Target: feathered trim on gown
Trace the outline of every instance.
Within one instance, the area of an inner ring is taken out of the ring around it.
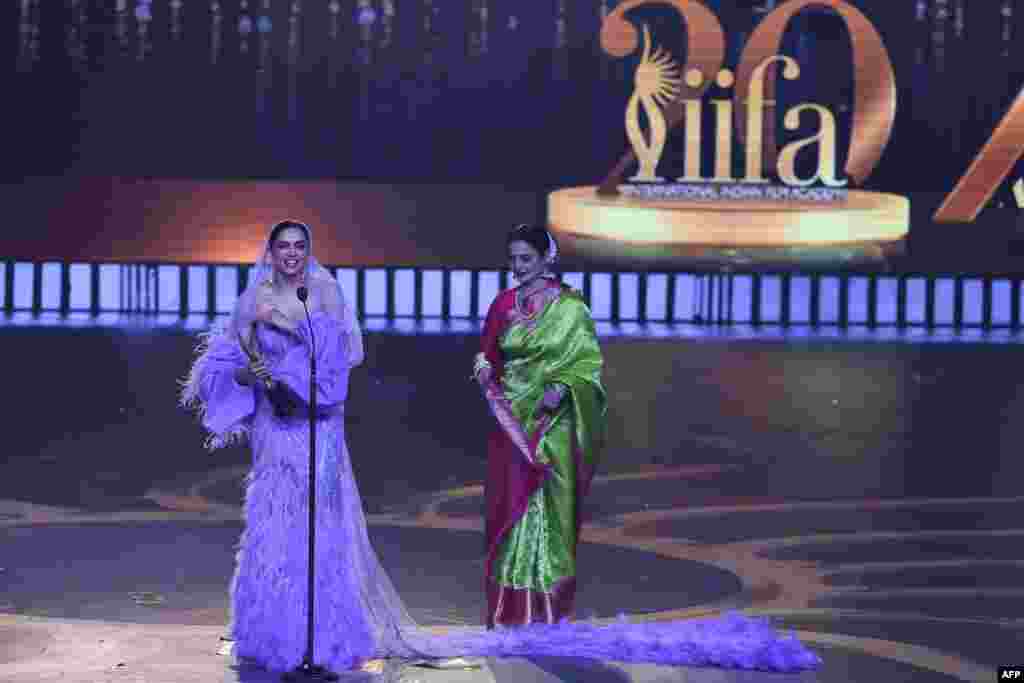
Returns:
[[[783,672],[792,672],[813,669],[821,664],[821,658],[805,646],[793,635],[783,635],[764,618],[755,618],[736,613],[729,613],[720,617],[658,622],[630,622],[624,616],[609,624],[564,621],[554,625],[540,624],[472,632],[468,629],[458,629],[423,643],[422,647],[438,656],[473,656],[514,657],[549,656],[677,666],[693,666]]]

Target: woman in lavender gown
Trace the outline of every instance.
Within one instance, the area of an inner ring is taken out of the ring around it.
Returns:
[[[311,229],[297,221],[285,221],[273,226],[262,258],[227,325],[206,335],[183,392],[183,403],[197,407],[210,436],[208,446],[213,449],[247,436],[254,456],[245,499],[246,528],[241,539],[231,591],[232,625],[235,654],[279,671],[296,667],[305,653],[307,612],[309,439],[308,422],[310,334],[316,340],[318,425],[317,438],[316,661],[338,671],[353,668],[379,651],[413,657],[416,653],[401,643],[400,632],[415,627],[369,544],[361,501],[350,466],[344,432],[344,410],[350,370],[364,360],[360,327],[336,280],[311,256]],[[298,287],[307,287],[312,333],[297,295]]]
[[[315,662],[337,672],[360,667],[369,660],[386,658],[395,664],[384,671],[394,674],[404,662],[470,656],[558,655],[629,661],[789,670],[815,667],[819,659],[794,639],[781,637],[765,622],[737,616],[681,622],[638,624],[623,621],[605,626],[580,622],[489,630],[465,627],[437,635],[419,627],[410,616],[369,542],[361,500],[352,472],[343,428],[349,371],[363,361],[363,343],[359,324],[336,279],[312,257],[312,235],[308,225],[286,220],[272,228],[262,256],[228,323],[206,334],[182,393],[182,404],[197,408],[210,437],[207,446],[213,449],[247,436],[253,456],[244,505],[246,527],[241,538],[231,590],[232,625],[235,655],[279,672],[297,667],[305,655],[308,606],[309,352],[315,347],[317,359],[316,567]],[[309,290],[310,325],[296,294],[300,286]]]

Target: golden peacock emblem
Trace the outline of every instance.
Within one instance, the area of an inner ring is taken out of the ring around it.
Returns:
[[[663,152],[667,136],[667,124],[661,108],[679,95],[680,86],[679,69],[668,52],[660,47],[654,49],[653,54],[649,28],[643,25],[643,53],[635,74],[634,91],[627,105],[625,119],[627,136],[639,163],[638,172],[630,181],[657,182],[661,180],[656,174],[656,167]],[[649,132],[649,140],[645,136],[640,124],[640,112],[641,106],[647,121]]]

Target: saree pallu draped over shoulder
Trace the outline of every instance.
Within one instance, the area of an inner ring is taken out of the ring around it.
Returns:
[[[605,431],[606,395],[601,379],[603,360],[591,315],[580,294],[552,282],[553,295],[534,317],[522,314],[514,304],[514,291],[499,295],[489,312],[483,339],[484,352],[494,371],[484,393],[498,424],[489,441],[486,493],[486,588],[488,599],[487,626],[555,623],[573,614],[576,585],[576,548],[581,524],[580,503],[589,490]],[[545,389],[555,385],[565,387],[565,396],[555,411],[539,411]]]

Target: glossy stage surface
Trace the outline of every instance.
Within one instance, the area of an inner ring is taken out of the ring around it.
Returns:
[[[576,660],[490,660],[478,671],[407,669],[404,682],[528,683],[731,682],[991,681],[999,664],[1018,664],[1024,648],[1024,476],[1020,339],[1011,335],[918,337],[830,333],[606,326],[603,330],[611,404],[611,441],[592,495],[580,553],[580,617],[684,618],[732,608],[766,616],[796,633],[824,658],[821,671],[797,676],[702,669],[678,669]],[[242,447],[207,456],[193,418],[176,407],[174,382],[185,373],[199,322],[3,319],[6,359],[8,441],[0,470],[0,682],[175,683],[278,680],[264,672],[236,667],[218,651],[227,619],[227,587],[241,524],[239,507],[248,455]],[[486,408],[465,376],[475,347],[474,324],[368,322],[368,362],[353,377],[348,412],[349,441],[376,548],[417,620],[432,626],[480,623],[483,444],[489,425]]]

